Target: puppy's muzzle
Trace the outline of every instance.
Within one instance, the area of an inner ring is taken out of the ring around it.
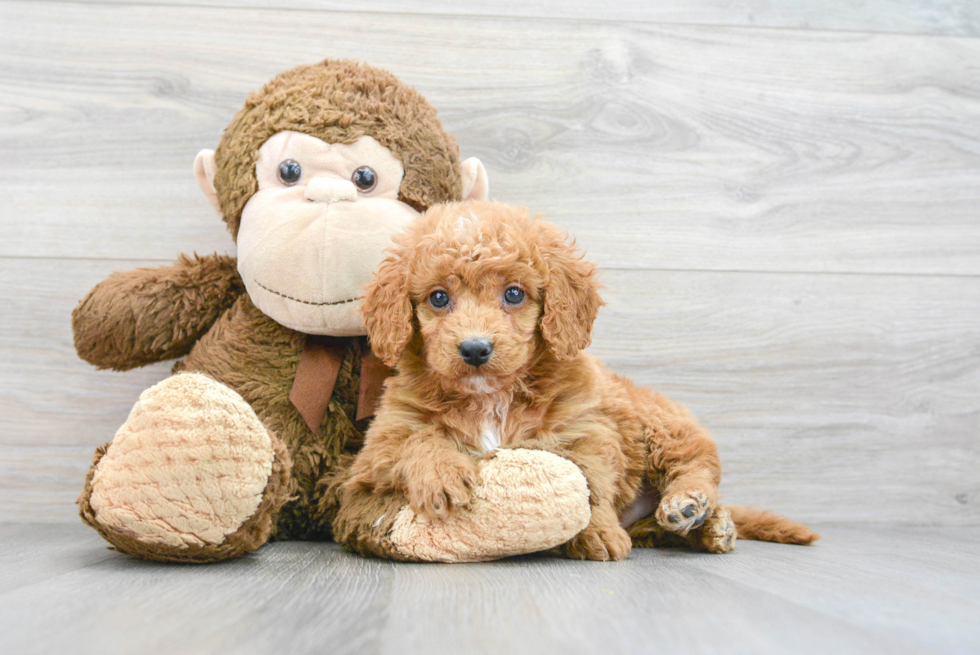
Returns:
[[[464,340],[460,345],[459,352],[464,362],[475,367],[479,367],[486,363],[490,358],[493,351],[493,345],[489,340],[481,338],[473,338]]]

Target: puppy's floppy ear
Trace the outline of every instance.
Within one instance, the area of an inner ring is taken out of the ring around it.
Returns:
[[[600,307],[604,304],[600,296],[595,266],[589,262],[584,261],[573,243],[569,243],[566,234],[552,224],[534,220],[538,231],[539,249],[548,269],[547,283],[544,292],[543,312],[540,321],[541,333],[551,352],[559,359],[569,359],[591,343],[591,330]]]
[[[413,328],[413,310],[408,288],[408,258],[404,250],[400,249],[388,256],[382,263],[374,280],[367,285],[361,310],[368,332],[369,341],[373,351],[386,365],[394,367],[412,336]]]

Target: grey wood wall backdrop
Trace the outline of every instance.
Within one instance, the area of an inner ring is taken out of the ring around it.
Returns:
[[[74,356],[68,315],[83,293],[113,270],[168,263],[180,252],[233,251],[233,243],[194,185],[190,165],[198,148],[212,147],[247,93],[284,68],[329,57],[359,58],[391,70],[428,96],[465,153],[486,162],[495,199],[527,205],[569,228],[604,268],[607,300],[592,349],[612,366],[687,403],[715,433],[725,460],[724,493],[732,501],[757,503],[817,523],[976,525],[980,517],[980,12],[977,2],[798,0],[733,3],[721,0],[598,3],[511,1],[474,7],[458,3],[381,0],[366,4],[257,0],[210,0],[206,2],[0,2],[0,417],[0,520],[73,521],[76,497],[95,446],[109,440],[142,389],[167,376],[168,364],[123,374],[95,371]]]

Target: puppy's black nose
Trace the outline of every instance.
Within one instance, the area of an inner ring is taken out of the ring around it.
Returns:
[[[459,349],[462,359],[471,366],[478,367],[486,363],[489,359],[493,350],[493,346],[489,340],[481,338],[465,339],[460,345]]]

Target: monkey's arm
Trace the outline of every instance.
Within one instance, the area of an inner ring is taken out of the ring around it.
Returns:
[[[72,312],[72,325],[76,350],[82,359],[102,369],[125,370],[185,355],[198,340],[244,291],[234,256],[216,255],[187,257],[183,254],[175,264],[156,268],[114,273],[93,288]]]

